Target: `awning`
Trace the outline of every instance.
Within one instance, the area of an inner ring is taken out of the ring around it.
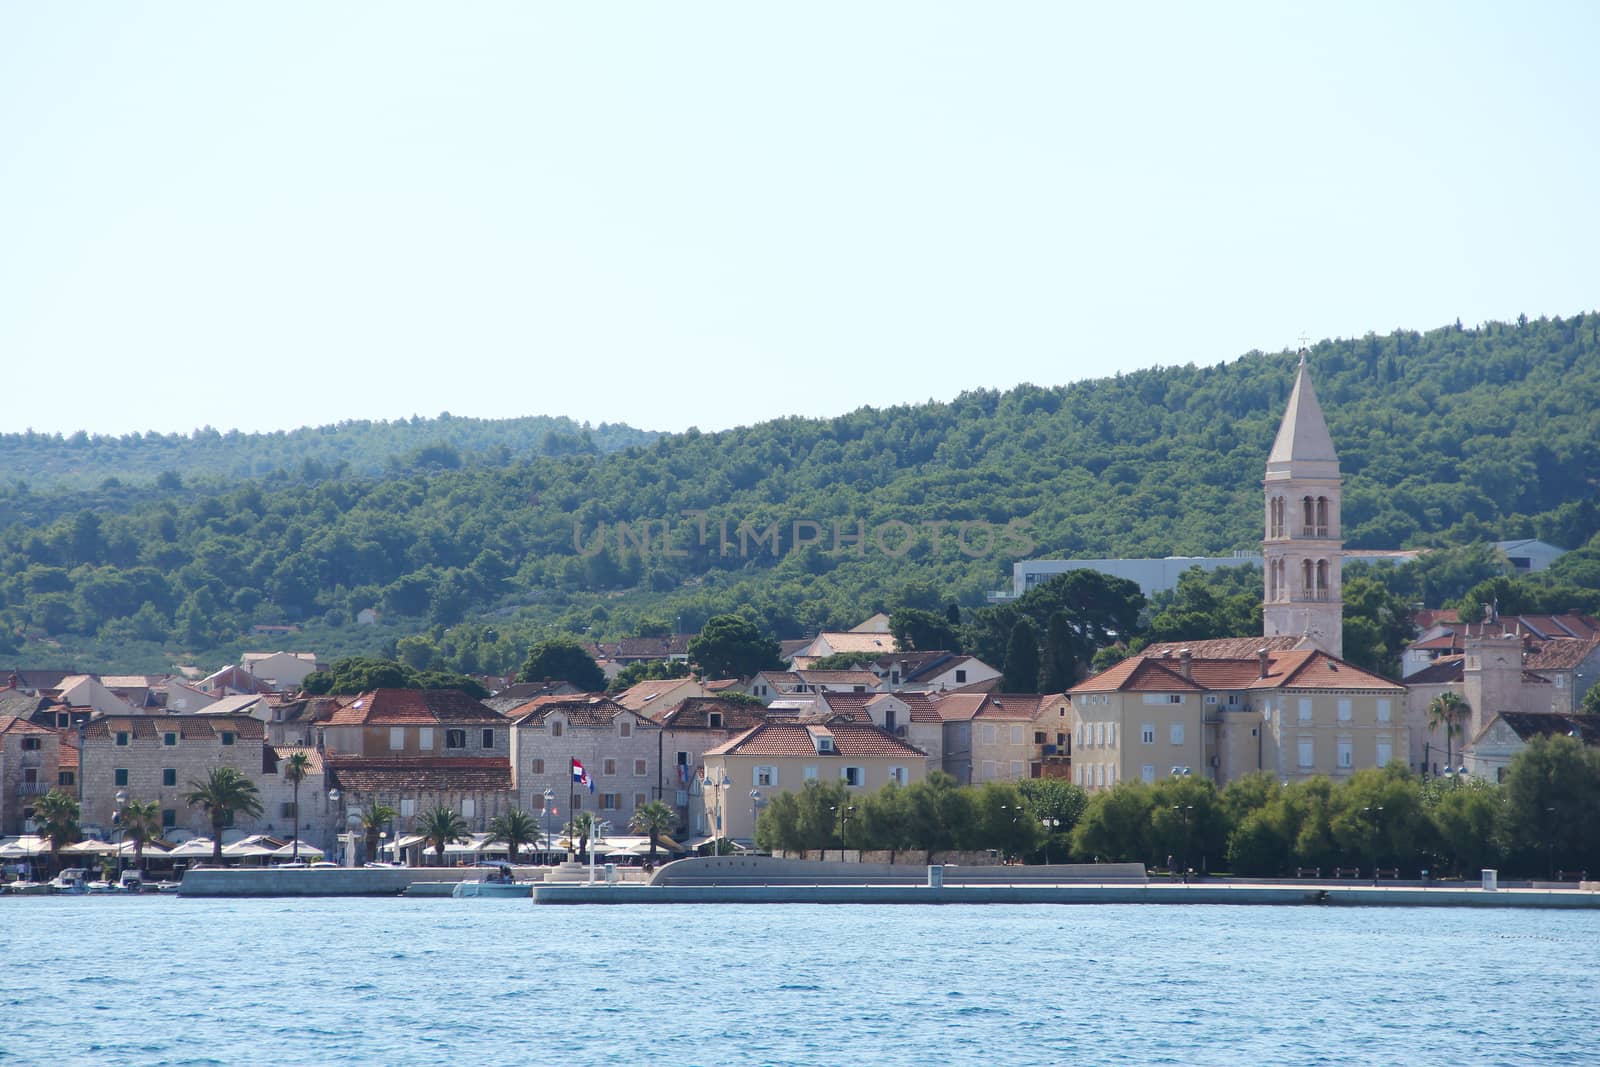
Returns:
[[[302,840],[298,846],[298,855],[302,857],[320,857],[324,855],[324,851],[316,846]],[[271,853],[274,858],[292,858],[295,854],[295,846],[292,841]]]

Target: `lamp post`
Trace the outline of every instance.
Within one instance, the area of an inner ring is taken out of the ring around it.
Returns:
[[[341,792],[336,786],[328,790],[326,796],[330,807],[338,805],[342,796]],[[338,836],[336,833],[336,841]]]
[[[731,781],[725,769],[719,772],[719,780],[711,778],[711,771],[706,771],[706,776],[701,782],[703,789],[717,789],[714,811],[715,833],[713,838],[716,855],[722,855],[723,819],[723,806],[727,788],[731,786]]]
[[[1049,850],[1051,838],[1061,824],[1061,820],[1054,817],[1043,817],[1040,821],[1046,832],[1044,847],[1044,857],[1046,866],[1050,865]]]
[[[1183,825],[1183,834],[1182,845],[1180,850],[1179,865],[1182,870],[1182,882],[1187,885],[1189,870],[1187,864],[1187,853],[1189,845],[1189,830],[1190,820],[1193,810],[1193,805],[1173,805],[1172,810],[1181,817]]]
[[[1380,817],[1384,809],[1382,806],[1369,806],[1362,809],[1363,814],[1367,815],[1371,821],[1373,840],[1372,849],[1373,875],[1373,886],[1378,884],[1379,829]]]
[[[116,806],[113,813],[113,822],[116,833],[116,871],[115,882],[120,885],[122,870],[122,851],[123,825],[122,821],[123,809],[129,797],[126,791],[120,790],[114,796]]]
[[[834,806],[829,809],[835,814],[840,827],[839,834],[841,845],[841,863],[844,859],[843,853],[848,847],[848,828],[849,822],[856,812],[856,805],[846,805],[844,806]]]
[[[756,845],[756,830],[758,823],[758,812],[759,806],[762,800],[762,793],[757,789],[752,789],[749,794],[751,802],[752,812],[752,845]]]
[[[543,791],[542,798],[543,805],[542,812],[544,819],[546,832],[545,837],[545,850],[548,854],[552,844],[550,821],[554,810],[553,805],[555,794],[552,788],[547,788]]]

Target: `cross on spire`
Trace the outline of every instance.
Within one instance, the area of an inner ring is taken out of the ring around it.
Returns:
[[[1307,361],[1309,337],[1303,332],[1298,338],[1299,344],[1298,352],[1299,356],[1299,365],[1304,366]]]

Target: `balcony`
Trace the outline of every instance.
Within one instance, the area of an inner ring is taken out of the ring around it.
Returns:
[[[23,782],[16,785],[16,795],[22,797],[43,796],[49,792],[50,788],[46,783],[34,782]]]

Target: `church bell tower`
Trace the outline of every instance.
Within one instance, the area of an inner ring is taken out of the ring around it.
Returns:
[[[1267,461],[1264,481],[1266,517],[1263,545],[1264,583],[1263,623],[1265,636],[1298,636],[1331,655],[1342,658],[1342,535],[1340,515],[1341,479],[1338,460],[1306,365],[1306,351],[1301,349],[1298,372],[1280,428]]]

